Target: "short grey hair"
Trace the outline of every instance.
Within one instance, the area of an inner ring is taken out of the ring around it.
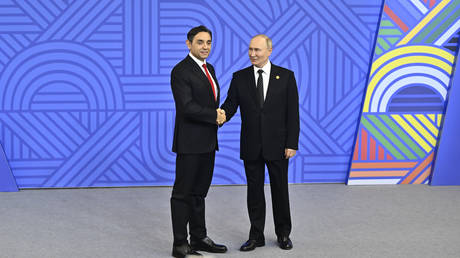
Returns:
[[[263,34],[257,34],[259,35],[255,35],[254,38],[253,36],[251,40],[257,37],[261,37],[265,39],[266,41],[267,47],[268,49],[272,49],[272,41],[267,35]]]

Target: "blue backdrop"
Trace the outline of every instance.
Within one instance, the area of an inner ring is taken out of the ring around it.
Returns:
[[[213,31],[213,48],[209,60],[215,67],[224,98],[233,72],[249,65],[246,46],[254,34],[264,33],[273,38],[274,46],[271,62],[292,69],[296,74],[300,97],[301,134],[298,155],[291,160],[289,180],[295,183],[320,182],[345,182],[382,1],[378,0],[318,0],[240,1],[102,0],[98,1],[64,0],[18,1],[1,0],[0,8],[0,139],[13,174],[20,188],[41,187],[129,186],[138,185],[171,185],[173,181],[175,157],[171,150],[174,121],[174,105],[169,82],[170,71],[188,52],[185,43],[187,30],[202,23]],[[216,156],[214,184],[241,184],[245,182],[242,163],[239,159],[239,119],[235,118],[219,131],[220,150]]]
[[[460,135],[458,131],[460,127],[460,117],[458,114],[460,110],[460,69],[457,65],[452,82],[452,87],[449,93],[446,115],[444,121],[442,132],[438,145],[438,149],[431,180],[431,185],[460,185],[460,174],[457,166],[460,159],[460,152],[458,152],[458,148],[460,145]]]

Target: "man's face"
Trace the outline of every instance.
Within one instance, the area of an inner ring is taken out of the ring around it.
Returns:
[[[203,61],[209,56],[211,48],[211,37],[209,33],[205,32],[198,32],[191,43],[188,39],[186,43],[189,49],[193,56],[194,56],[200,60]]]
[[[266,41],[263,37],[255,37],[250,41],[248,54],[251,62],[255,66],[260,68],[264,66],[268,61],[269,56],[271,55],[272,49],[268,49],[268,47]]]

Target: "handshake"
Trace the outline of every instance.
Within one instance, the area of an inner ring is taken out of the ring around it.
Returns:
[[[222,125],[222,124],[227,121],[226,120],[225,110],[219,108],[215,111],[217,111],[217,115],[216,122],[218,125]]]

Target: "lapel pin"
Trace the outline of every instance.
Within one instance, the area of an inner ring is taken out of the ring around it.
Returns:
[[[275,78],[278,80],[280,78],[279,74],[278,76],[277,74]]]

